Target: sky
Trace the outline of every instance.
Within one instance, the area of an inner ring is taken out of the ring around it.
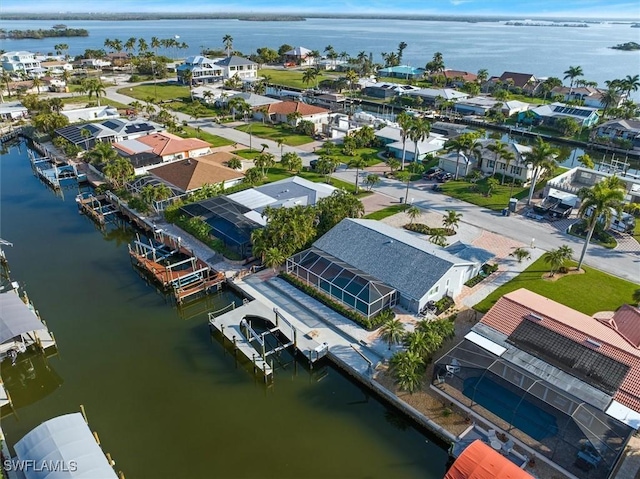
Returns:
[[[631,21],[640,21],[640,1],[626,0],[396,0],[392,2],[385,0],[208,0],[191,0],[184,2],[173,0],[103,0],[99,2],[100,10],[91,7],[92,3],[85,0],[0,0],[2,4],[0,8],[3,12],[25,12],[32,13],[85,12],[89,13],[114,12],[204,12],[211,13],[244,12],[273,12],[297,15],[308,13],[372,13],[406,14],[417,13],[427,15],[497,15],[521,17],[619,18]]]

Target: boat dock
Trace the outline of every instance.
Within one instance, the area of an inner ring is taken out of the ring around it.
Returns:
[[[272,309],[259,301],[253,300],[229,311],[219,314],[219,312],[209,313],[209,322],[210,328],[219,331],[224,339],[228,340],[233,346],[235,351],[240,351],[253,365],[255,372],[260,371],[266,382],[273,379],[274,365],[270,355],[291,347],[305,356],[311,364],[324,357],[328,351],[328,344],[316,342],[311,334],[304,334],[283,317],[277,308]],[[258,333],[252,324],[257,320],[266,321],[267,329]],[[277,346],[269,347],[266,340],[271,336],[275,337]]]
[[[85,192],[77,195],[76,200],[80,213],[86,215],[101,226],[104,226],[108,220],[110,216],[118,212],[118,210],[110,203],[106,199],[106,194],[95,195],[91,192]]]
[[[56,349],[56,342],[53,333],[49,331],[45,322],[40,318],[39,314],[30,301],[25,292],[21,298],[18,292],[18,284],[14,282],[11,290],[0,293],[0,358],[8,357],[14,362],[19,353],[26,352],[29,347],[34,346],[45,353]]]
[[[142,241],[139,235],[129,248],[129,252],[132,262],[148,274],[167,291],[171,291],[177,303],[181,303],[186,299],[199,293],[205,293],[214,288],[218,291],[226,280],[224,273],[215,271],[211,267],[182,245],[180,239],[161,233],[156,233],[154,238],[147,241]]]
[[[60,164],[48,157],[36,157],[29,149],[29,156],[31,164],[35,174],[47,185],[56,190],[62,188],[61,181],[66,180],[74,180],[78,182],[86,181],[86,175],[78,172],[75,164]]]

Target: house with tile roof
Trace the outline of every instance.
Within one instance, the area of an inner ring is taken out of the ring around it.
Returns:
[[[226,164],[231,158],[243,159],[226,151],[222,151],[193,158],[187,158],[183,160],[175,161],[148,169],[148,173],[179,189],[183,194],[195,191],[207,184],[214,185],[220,185],[225,189],[239,184],[244,179],[244,174],[240,171],[229,168]]]
[[[304,120],[313,123],[316,132],[322,132],[324,128],[329,122],[331,111],[326,109],[299,101],[282,101],[275,103],[269,104],[265,110],[258,108],[254,110],[254,119],[259,120],[266,120],[273,123],[289,123],[288,115],[295,113],[299,113],[300,117],[296,120],[296,124],[300,121]]]
[[[161,158],[162,162],[167,162],[189,158],[194,158],[210,153],[211,144],[196,138],[182,138],[167,132],[161,133],[155,133],[137,138],[114,143],[114,147],[121,155],[125,156],[139,153],[143,151],[151,153]]]
[[[469,82],[477,82],[477,75],[469,72],[449,69],[444,70],[444,71],[432,74],[431,78],[438,76],[443,76],[446,80],[446,85],[454,87],[461,87],[464,83]]]
[[[491,88],[500,87],[508,89],[515,88],[519,88],[527,93],[534,94],[536,93],[541,83],[533,74],[512,72],[504,72],[500,77],[492,77],[486,82]]]
[[[477,274],[481,265],[475,261],[463,259],[404,230],[398,229],[374,220],[346,218],[315,242],[310,249],[298,253],[287,260],[287,272],[293,275],[346,306],[368,317],[374,316],[384,309],[398,304],[412,313],[418,313],[425,309],[428,302],[438,300],[445,296],[455,297],[459,294],[465,282]]]
[[[469,413],[510,434],[528,451],[571,477],[584,478],[607,479],[613,476],[629,439],[640,426],[640,309],[627,305],[614,312],[598,313],[592,317],[525,289],[519,289],[503,296],[460,343],[435,362],[432,389],[457,404]]]

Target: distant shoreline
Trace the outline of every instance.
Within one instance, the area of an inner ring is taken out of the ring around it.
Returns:
[[[153,13],[148,12],[100,13],[41,13],[3,13],[3,20],[53,20],[57,21],[66,20],[119,21],[167,20],[212,19],[225,19],[247,21],[302,21],[313,18],[338,19],[380,19],[403,20],[433,21],[473,23],[484,22],[501,22],[518,20],[541,21],[552,23],[578,20],[585,23],[615,22],[619,24],[627,24],[631,25],[638,22],[633,20],[625,21],[613,18],[592,19],[588,20],[565,17],[550,18],[536,17],[519,17],[494,15],[490,16],[467,15],[463,16],[445,15],[397,14],[363,14],[349,13],[341,14],[319,13],[309,13],[302,16],[271,13],[196,13],[164,12]]]

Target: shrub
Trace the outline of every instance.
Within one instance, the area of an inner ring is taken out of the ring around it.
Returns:
[[[448,228],[432,228],[424,224],[418,223],[411,224],[407,224],[402,227],[410,231],[416,232],[427,235],[439,235],[450,236],[455,234],[455,230]]]

